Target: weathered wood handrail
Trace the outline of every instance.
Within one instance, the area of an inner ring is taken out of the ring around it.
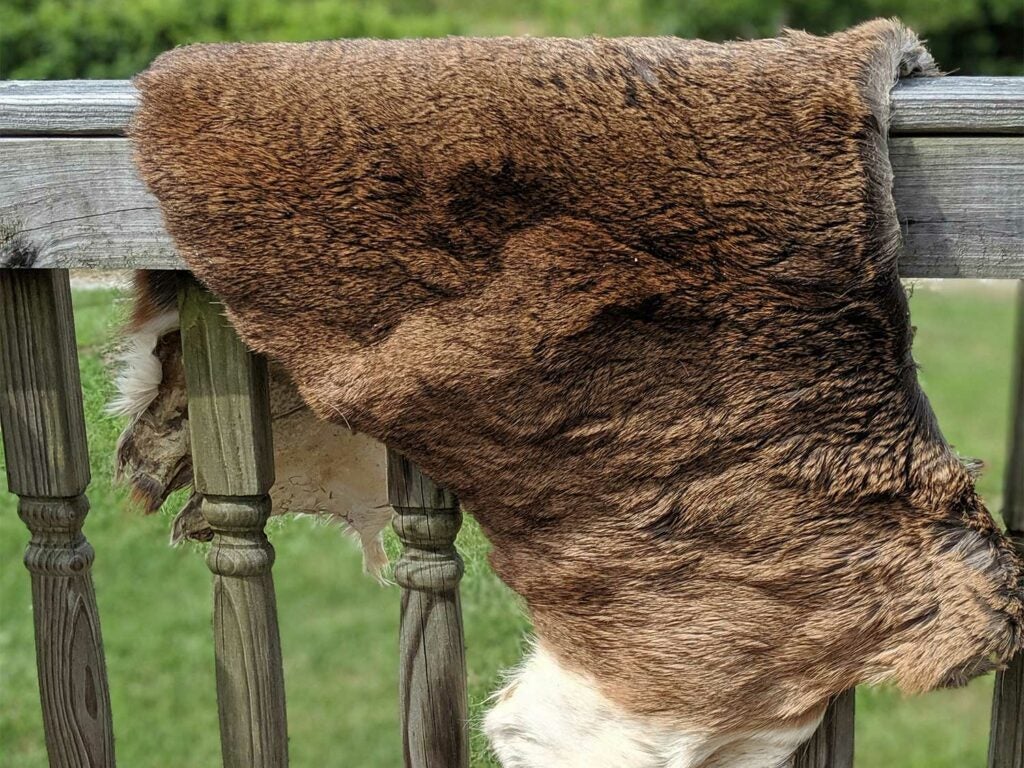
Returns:
[[[136,94],[128,81],[62,81],[54,82],[0,82],[0,321],[0,405],[11,490],[22,497],[22,515],[33,534],[26,561],[33,573],[39,676],[51,765],[113,765],[113,743],[99,624],[88,569],[93,554],[81,533],[88,473],[66,268],[184,268],[163,227],[156,203],[136,176],[124,134],[136,106]],[[214,574],[218,701],[225,766],[285,766],[287,761],[284,691],[271,569],[274,553],[263,532],[273,468],[263,363],[245,350],[209,295],[191,286],[183,295],[183,333],[197,486],[216,536],[208,562]],[[949,78],[901,82],[893,92],[890,155],[895,174],[894,197],[905,236],[899,271],[906,277],[1024,277],[1024,78]],[[397,453],[389,452],[389,494],[404,552],[395,569],[402,591],[401,704],[405,764],[414,768],[462,768],[468,764],[465,664],[458,582],[463,570],[453,543],[461,520],[457,500]],[[1022,768],[1024,659],[996,678],[989,768]],[[823,725],[795,757],[795,768],[850,768],[853,763],[854,692],[849,691],[830,704]],[[1016,404],[1005,516],[1010,530],[1024,537],[1024,326],[1018,330]],[[45,271],[2,267],[55,268]]]
[[[136,107],[137,93],[129,80],[57,80],[53,81],[0,81],[0,135],[93,136],[123,136]],[[907,79],[898,84],[894,94],[891,130],[894,134],[1024,134],[1024,105],[1021,78],[1005,77],[959,77]]]
[[[0,82],[0,242],[0,264],[72,267],[141,268],[182,268],[163,226],[156,203],[137,177],[123,133],[135,106],[134,92],[127,81],[70,81],[47,83]],[[1024,78],[950,78],[905,81],[894,90],[890,155],[895,171],[895,198],[906,238],[900,271],[907,277],[1015,277],[1024,272],[1024,212],[1012,190],[1024,188]]]

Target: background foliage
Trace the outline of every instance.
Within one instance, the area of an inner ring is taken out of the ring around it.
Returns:
[[[455,34],[616,35],[669,34],[715,40],[772,35],[785,25],[823,34],[875,16],[898,16],[927,40],[942,67],[965,74],[1024,74],[1024,4],[1019,0],[321,0],[15,0],[0,0],[0,78],[32,79],[89,78],[124,78],[142,70],[158,52],[189,42],[235,40],[299,40],[370,36],[387,38]]]

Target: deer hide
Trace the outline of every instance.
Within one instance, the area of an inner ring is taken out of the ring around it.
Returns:
[[[899,244],[886,143],[889,90],[899,75],[935,75],[930,56],[901,24],[881,19],[823,39],[794,31],[775,39],[719,44],[673,39],[464,39],[193,46],[166,53],[136,80],[142,102],[132,129],[137,164],[188,267],[219,297],[244,341],[284,367],[316,414],[388,442],[461,497],[489,535],[496,572],[525,599],[546,653],[594,680],[606,698],[632,714],[710,729],[753,728],[804,716],[837,692],[866,681],[892,680],[911,692],[959,682],[1007,659],[1022,643],[1022,564],[975,493],[972,476],[944,439],[916,379],[906,298],[896,275]]]

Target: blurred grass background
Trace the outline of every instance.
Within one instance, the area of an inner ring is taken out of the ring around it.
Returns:
[[[785,25],[823,34],[874,16],[899,16],[925,38],[943,68],[963,74],[1024,74],[1024,5],[1018,0],[440,0],[24,0],[0,0],[0,78],[122,78],[132,76],[163,50],[188,42],[230,40],[298,40],[340,37],[403,37],[453,34],[616,35],[670,34],[716,40],[772,35]],[[117,290],[75,291],[76,314],[94,480],[88,492],[93,506],[86,530],[98,553],[95,571],[112,693],[119,763],[133,768],[219,765],[210,616],[209,574],[196,547],[168,548],[169,517],[140,517],[110,483],[112,450],[121,424],[101,413],[112,388],[105,367],[119,319]],[[359,553],[336,531],[300,519],[273,523],[272,538],[278,553],[276,576],[284,650],[293,766],[387,768],[401,764],[396,714],[398,590],[379,587],[361,574]],[[962,453],[987,460],[980,490],[997,510],[1005,452],[1013,299],[1007,287],[958,285],[952,290],[919,289],[912,302],[922,380],[949,438]],[[985,758],[991,678],[986,678],[961,691],[947,691],[907,701],[889,689],[858,692],[857,768],[982,768]],[[19,560],[27,537],[11,495],[0,492],[0,766],[35,768],[46,765],[36,687],[29,582]],[[473,717],[506,668],[518,660],[529,627],[514,597],[486,566],[486,543],[470,519],[458,542],[468,564],[463,589]],[[478,732],[474,737],[474,766],[492,766]]]
[[[1007,74],[1024,72],[1024,4],[1017,0],[291,0],[0,0],[0,78],[125,78],[143,69],[158,52],[187,42],[233,40],[301,40],[368,36],[385,38],[448,35],[633,35],[668,34],[717,40],[774,35],[783,25],[824,34],[876,16],[898,16],[926,39],[941,66],[965,74]]]
[[[76,321],[93,476],[86,533],[98,553],[94,569],[108,663],[119,764],[133,768],[192,768],[220,764],[210,617],[210,577],[198,546],[168,547],[169,515],[142,517],[111,484],[112,457],[121,422],[102,413],[112,389],[107,365],[122,315],[117,290],[75,290]],[[284,655],[293,766],[392,768],[401,762],[397,712],[397,588],[381,587],[362,574],[358,548],[335,529],[296,518],[272,521],[271,538],[278,554],[275,569]],[[952,443],[964,454],[984,458],[987,466],[979,487],[993,509],[999,509],[1007,432],[1014,295],[1008,284],[947,283],[915,290],[911,303],[922,382]],[[981,768],[985,765],[991,677],[961,689],[906,700],[893,690],[861,690],[858,695],[857,768]],[[0,766],[42,768],[46,763],[35,672],[29,578],[19,562],[28,534],[17,517],[14,496],[0,492]],[[462,586],[473,718],[480,718],[485,697],[498,686],[502,670],[517,662],[529,627],[516,598],[491,574],[486,562],[487,543],[469,519],[458,541],[468,567]],[[475,729],[473,766],[496,768]]]

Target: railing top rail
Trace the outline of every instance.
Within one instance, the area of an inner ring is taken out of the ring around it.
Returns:
[[[143,268],[184,268],[163,225],[158,204],[138,178],[124,134],[138,101],[130,81],[0,81],[0,267]],[[889,152],[895,175],[894,197],[904,236],[899,271],[906,277],[1024,278],[1024,77],[950,77],[901,81],[894,90]]]
[[[902,80],[893,90],[892,134],[1024,134],[1024,77],[951,77]],[[129,80],[66,80],[62,81],[0,81],[0,136],[123,136],[136,105],[136,91]]]

